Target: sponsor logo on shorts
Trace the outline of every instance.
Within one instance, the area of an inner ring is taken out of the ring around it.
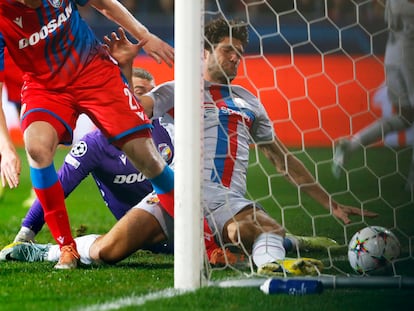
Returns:
[[[158,196],[152,196],[148,198],[146,202],[147,204],[151,204],[152,205],[156,204],[160,202]]]

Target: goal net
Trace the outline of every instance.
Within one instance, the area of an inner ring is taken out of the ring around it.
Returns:
[[[386,277],[414,276],[412,250],[414,209],[412,187],[409,187],[409,172],[412,161],[413,130],[389,134],[378,143],[357,149],[342,170],[340,178],[335,178],[331,170],[334,147],[340,139],[350,137],[379,118],[393,113],[384,80],[384,54],[388,31],[384,18],[384,1],[362,0],[347,1],[263,0],[206,1],[191,1],[190,9],[200,9],[195,18],[188,11],[188,2],[176,1],[175,23],[177,40],[177,23],[181,23],[181,30],[193,22],[202,28],[204,21],[219,17],[246,21],[249,31],[249,44],[241,60],[237,78],[232,82],[246,88],[261,101],[273,123],[276,135],[289,151],[304,163],[316,180],[329,194],[329,198],[342,204],[378,213],[377,217],[371,218],[360,215],[350,215],[351,223],[346,224],[302,191],[303,186],[293,185],[263,156],[255,145],[251,145],[246,197],[258,203],[292,235],[332,238],[339,246],[322,249],[302,248],[288,251],[286,256],[291,258],[309,257],[321,260],[325,266],[320,276],[352,277],[358,275],[351,267],[348,260],[348,245],[353,235],[362,228],[375,225],[387,228],[398,237],[402,252],[385,273]],[[182,276],[176,287],[184,287],[206,280],[213,283],[231,278],[250,279],[257,277],[257,270],[247,252],[240,251],[244,261],[233,264],[229,262],[221,266],[210,265],[200,249],[202,242],[192,250],[182,247],[175,251],[175,276]],[[185,222],[178,219],[189,211],[180,205],[190,201],[188,209],[194,209],[194,197],[187,200],[185,196],[190,193],[200,195],[200,185],[196,181],[194,190],[189,184],[180,193],[180,185],[176,183],[180,208],[176,217],[176,247],[191,234],[188,228],[177,228],[201,218],[200,214],[194,212]],[[189,59],[179,53],[190,47],[201,53],[195,61],[202,61],[202,33],[192,26],[195,37],[186,31],[187,41],[176,41],[176,86],[178,94],[181,81],[177,74],[178,70],[188,70]],[[176,145],[177,158],[176,175],[184,174],[178,170],[184,168],[187,174],[196,173],[196,178],[200,178],[200,158],[189,160],[188,148],[184,162],[179,163],[181,146]],[[196,76],[187,77],[198,92],[192,97],[196,103],[200,101],[202,89],[200,80],[201,72],[196,70]],[[202,125],[201,113],[196,110],[193,120]],[[191,138],[191,145],[202,141],[202,135]],[[201,226],[195,226],[194,236],[201,236]],[[178,145],[180,135],[188,133],[188,128],[176,133]],[[182,274],[190,270],[189,278],[196,276],[190,283]],[[230,244],[220,246],[237,252]],[[186,61],[186,69],[178,66]],[[203,148],[201,144],[189,148]]]

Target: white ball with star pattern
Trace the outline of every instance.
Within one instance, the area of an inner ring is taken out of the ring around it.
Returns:
[[[349,243],[348,250],[348,256],[349,262],[354,271],[360,274],[381,274],[381,272],[385,272],[387,267],[400,255],[401,249],[400,243],[397,237],[389,230],[383,227],[377,226],[370,226],[362,229],[354,234]]]

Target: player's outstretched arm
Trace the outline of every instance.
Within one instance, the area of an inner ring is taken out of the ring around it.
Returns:
[[[325,189],[315,180],[313,176],[300,160],[293,155],[280,141],[276,140],[274,142],[267,144],[259,144],[260,149],[276,168],[278,172],[282,173],[290,182],[297,186],[301,186],[301,189],[327,209],[332,210],[332,214],[337,218],[341,220],[346,224],[350,223],[349,215],[363,215],[367,217],[374,217],[378,214],[365,210],[363,211],[359,208],[339,204],[333,200],[331,198]]]
[[[141,41],[137,44],[133,44],[125,35],[125,31],[120,27],[117,35],[114,31],[110,37],[105,35],[104,40],[109,52],[117,61],[124,75],[127,79],[130,86],[132,86],[132,75],[133,61],[138,52],[142,47],[145,41]],[[141,96],[140,101],[148,117],[152,118],[153,107],[154,103],[151,97],[147,96]]]
[[[168,44],[153,34],[142,24],[137,20],[134,17],[120,2],[115,0],[90,0],[88,3],[109,19],[116,23],[123,28],[139,41],[144,41],[146,42],[143,48],[145,52],[159,63],[163,61],[168,65],[172,66],[174,59],[174,49]]]
[[[120,27],[118,29],[118,33],[112,32],[110,36],[105,36],[104,41],[109,52],[117,61],[124,75],[128,79],[128,83],[132,88],[132,74],[133,62],[135,57],[139,51],[146,42],[145,40],[140,41],[138,44],[134,44],[127,38],[124,30]]]
[[[21,163],[20,159],[12,142],[8,130],[5,116],[2,107],[2,91],[3,83],[0,82],[0,168],[1,180],[3,187],[7,183],[10,188],[14,188],[18,186],[19,182],[19,177],[21,170]]]

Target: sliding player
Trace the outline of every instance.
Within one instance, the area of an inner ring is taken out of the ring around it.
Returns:
[[[173,232],[172,229],[172,218],[160,209],[157,197],[153,194],[150,195],[120,219],[108,233],[102,236],[90,235],[78,238],[76,240],[78,244],[82,262],[87,264],[93,262],[98,262],[115,263],[125,258],[137,250],[144,247],[167,240],[172,241]],[[10,259],[28,261],[57,260],[59,257],[59,248],[55,246],[24,243],[19,243],[7,246],[1,252],[0,257],[4,260]],[[334,241],[324,238],[311,238],[290,236],[284,240],[285,246],[296,247],[326,248],[337,245]],[[314,268],[314,264],[321,267],[319,261],[309,259],[305,260],[301,259],[288,262],[289,266],[285,266],[291,273],[300,274],[315,272]],[[149,215],[141,212],[144,207],[149,208],[153,208],[162,212],[164,221],[155,222],[153,217],[146,217]],[[227,252],[223,261],[219,261],[217,257],[210,257],[211,263],[223,263],[232,259]],[[168,114],[161,118],[166,122],[171,122],[172,118]],[[218,194],[214,188],[212,195]],[[260,219],[266,216],[261,214]]]
[[[292,155],[274,135],[272,123],[269,119],[264,108],[255,96],[242,87],[229,84],[236,76],[239,63],[248,40],[247,25],[222,19],[216,19],[207,24],[205,30],[204,71],[205,86],[204,139],[204,183],[205,217],[219,240],[226,244],[242,245],[252,256],[254,262],[262,273],[278,272],[284,267],[288,269],[293,261],[285,261],[285,250],[283,246],[284,228],[266,213],[263,207],[252,201],[245,198],[247,169],[249,148],[252,139],[279,171],[294,184],[298,186],[345,223],[351,222],[347,215],[355,214],[362,215],[361,209],[339,204],[331,199],[326,191],[315,181],[313,177],[300,161]],[[168,82],[157,87],[147,96],[142,96],[142,103],[148,116],[155,118],[163,115],[173,119],[174,95],[174,82]],[[321,262],[309,259],[300,260],[304,273],[314,273],[321,268]],[[376,214],[364,211],[364,216],[375,216]]]

